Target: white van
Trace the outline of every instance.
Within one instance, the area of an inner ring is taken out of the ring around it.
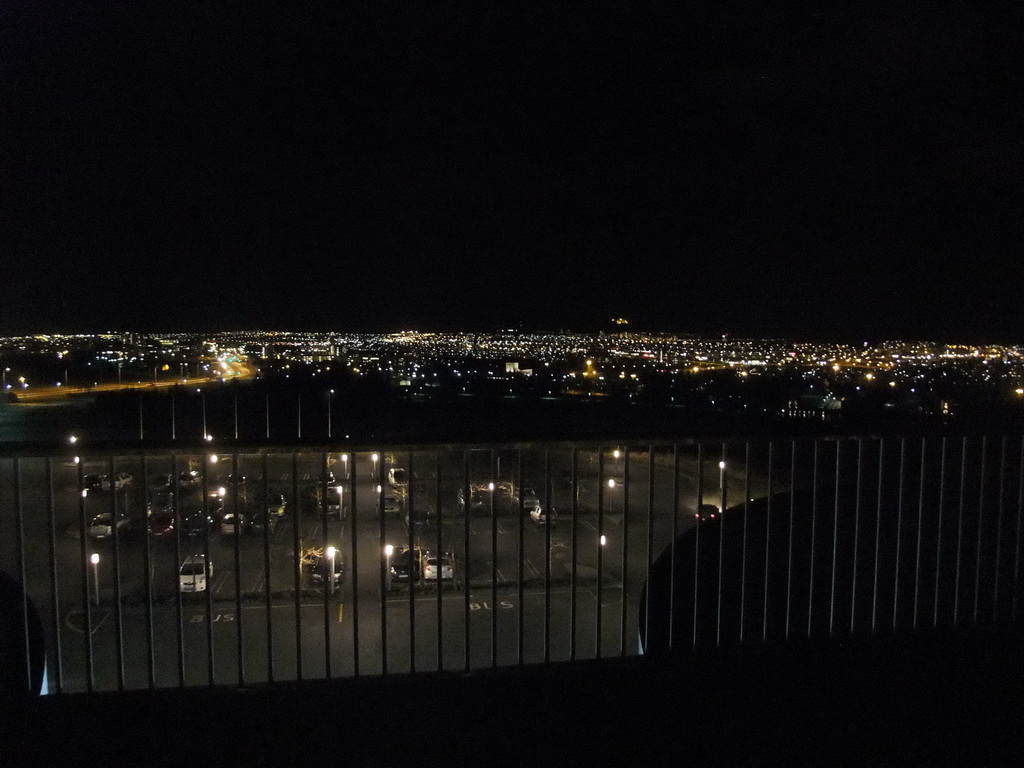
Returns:
[[[189,555],[182,564],[179,573],[179,586],[182,593],[206,592],[213,570],[212,561],[207,564],[205,554]]]

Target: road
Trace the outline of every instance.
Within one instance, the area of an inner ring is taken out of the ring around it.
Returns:
[[[51,666],[66,691],[86,690],[90,665],[95,689],[132,688],[156,686],[199,685],[275,680],[419,670],[471,668],[566,659],[635,652],[638,605],[650,560],[671,542],[677,500],[676,532],[691,526],[697,502],[697,456],[682,452],[677,482],[670,453],[631,452],[627,475],[624,458],[606,452],[600,477],[595,453],[579,453],[574,485],[570,451],[525,448],[521,451],[433,450],[347,454],[277,453],[237,456],[220,453],[175,457],[156,455],[73,460],[49,459],[53,490],[51,507],[46,458],[0,462],[0,531],[23,531],[26,583],[47,629]],[[146,503],[154,499],[153,477],[190,470],[199,473],[196,488],[178,490],[178,518],[218,503],[222,488],[225,508],[250,514],[279,492],[289,501],[276,531],[188,537],[179,525],[174,534],[157,540],[146,535]],[[413,586],[387,577],[386,544],[449,552],[456,563],[453,583],[417,582]],[[300,563],[300,556],[334,546],[343,564],[343,582],[328,595]],[[720,476],[733,505],[746,481],[738,465],[719,473],[718,457],[703,456],[703,501],[720,501]],[[205,553],[214,567],[209,591],[193,595],[178,592],[178,565],[187,554]],[[519,513],[516,488],[549,489],[558,517],[550,528]],[[110,509],[129,515],[132,527],[103,542],[81,537],[82,522]],[[113,471],[133,474],[133,482],[121,491],[81,493],[80,477]],[[496,484],[493,516],[489,498],[468,510],[458,504],[457,491],[468,480],[471,488]],[[0,564],[13,575],[21,574],[18,535],[0,542]],[[393,488],[386,477],[388,468],[405,467],[412,486]],[[751,498],[765,493],[765,479],[751,470]],[[324,518],[323,491],[330,502],[341,501],[341,513]],[[397,508],[379,515],[382,496],[392,496]],[[246,479],[236,487],[228,477],[234,470]]]

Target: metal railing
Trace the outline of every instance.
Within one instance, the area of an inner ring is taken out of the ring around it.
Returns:
[[[0,458],[0,568],[24,584],[24,622],[32,605],[42,620],[51,693],[263,683],[502,667],[732,645],[770,644],[1014,621],[1019,617],[1021,515],[1024,508],[1024,438],[1005,435],[871,437],[595,445],[578,443],[319,447],[315,450],[196,443],[167,450],[121,446],[36,453],[21,450]]]

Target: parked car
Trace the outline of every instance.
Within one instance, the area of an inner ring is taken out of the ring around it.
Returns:
[[[187,536],[198,536],[207,535],[214,530],[216,523],[216,519],[212,516],[199,511],[186,516],[182,521],[182,532]]]
[[[308,566],[311,573],[311,579],[313,583],[322,584],[328,579],[331,569],[331,558],[324,556],[317,559],[312,565]],[[344,562],[339,550],[333,559],[333,575],[334,583],[336,587],[343,583],[344,579]]]
[[[284,495],[280,494],[276,494],[269,497],[267,509],[268,513],[272,514],[278,517],[282,517],[285,515],[287,506],[287,501]]]
[[[433,553],[427,552],[423,559],[423,579],[429,581],[436,581],[440,575],[442,582],[454,579],[454,559],[452,555],[446,554],[439,557]]]
[[[695,513],[695,518],[699,521],[706,521],[716,519],[720,510],[718,505],[712,504],[701,504],[697,513]]]
[[[249,521],[249,528],[262,534],[265,528],[271,536],[275,531],[280,519],[278,515],[271,510],[257,511]]]
[[[545,508],[542,504],[538,504],[530,510],[531,519],[538,524],[544,524],[549,522],[553,525],[557,520],[557,512],[553,505]]]
[[[199,473],[194,470],[188,470],[180,473],[178,477],[178,486],[183,489],[192,489],[196,487],[202,482]]]
[[[174,535],[175,527],[175,516],[172,510],[152,513],[148,519],[148,531],[150,536],[154,538],[162,538]]]
[[[83,486],[86,491],[97,491],[101,489],[103,479],[101,475],[93,473],[83,475]]]
[[[240,534],[244,533],[247,523],[245,515],[239,512],[230,511],[223,515],[220,525],[221,533],[231,535]]]
[[[396,514],[401,511],[401,504],[398,498],[392,495],[388,494],[384,496],[383,502],[385,513]]]
[[[89,537],[95,539],[106,539],[111,538],[114,534],[114,525],[112,525],[112,514],[108,512],[96,515],[92,520],[89,525],[86,532]],[[116,526],[119,536],[124,534],[130,527],[130,519],[123,514],[119,514],[116,519]]]
[[[524,487],[521,496],[523,508],[527,510],[531,510],[535,507],[541,505],[541,499],[533,488],[528,487]]]
[[[422,563],[424,552],[421,548],[415,547],[411,550],[407,547],[403,547],[392,554],[390,568],[392,581],[418,581],[422,570]]]
[[[120,472],[113,476],[107,475],[102,475],[100,486],[101,490],[106,491],[116,490],[120,491],[133,483],[133,477],[130,473],[124,472]]]
[[[159,474],[152,477],[150,481],[150,487],[156,492],[169,491],[174,485],[172,476],[169,474]]]
[[[186,557],[179,570],[179,588],[182,593],[193,593],[206,591],[212,578],[213,568],[212,560],[208,562],[204,554],[194,554]]]

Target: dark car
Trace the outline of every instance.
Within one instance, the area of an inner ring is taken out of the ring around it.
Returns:
[[[99,474],[90,473],[83,476],[83,487],[89,491],[98,491],[102,488],[103,477]]]
[[[422,570],[423,550],[417,546],[411,550],[406,546],[393,553],[391,560],[391,578],[396,581],[410,581],[418,581]]]
[[[164,510],[162,511],[155,511],[150,514],[148,518],[148,527],[149,535],[155,538],[161,538],[172,536],[175,530],[175,516],[173,510],[169,511]]]
[[[319,558],[309,567],[312,582],[320,585],[326,581],[331,570],[331,558],[324,556]],[[333,559],[334,583],[336,587],[344,582],[344,563],[340,552],[337,552]]]
[[[270,535],[274,533],[281,517],[269,511],[259,511],[254,513],[249,522],[249,526],[252,531],[262,534],[265,528]]]
[[[182,532],[188,536],[195,536],[206,535],[215,529],[217,522],[214,516],[205,514],[200,511],[191,514],[185,517],[182,522]]]

